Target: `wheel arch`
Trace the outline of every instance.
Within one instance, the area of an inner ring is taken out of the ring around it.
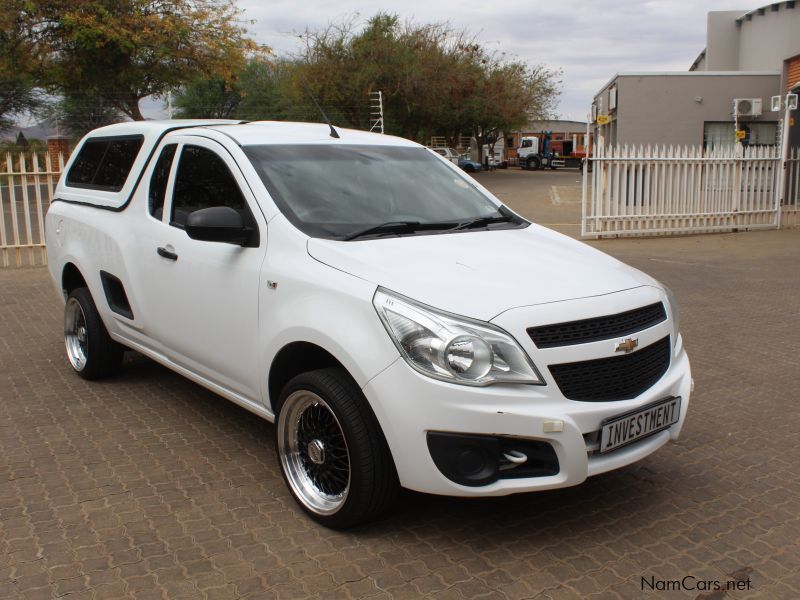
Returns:
[[[268,399],[272,412],[277,416],[279,407],[278,402],[281,391],[290,380],[301,373],[324,368],[340,368],[352,376],[342,362],[326,349],[314,343],[305,341],[294,341],[283,346],[274,357],[270,366],[268,378]]]
[[[67,261],[62,269],[61,282],[61,288],[65,298],[75,289],[82,287],[88,287],[88,283],[78,267],[73,262]]]

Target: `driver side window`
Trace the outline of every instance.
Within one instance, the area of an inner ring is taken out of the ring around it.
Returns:
[[[148,205],[150,214],[157,220],[161,220],[163,212],[164,202],[170,170],[177,146],[176,144],[170,144],[164,147],[153,170],[148,195]]]
[[[221,157],[211,150],[200,146],[186,145],[182,149],[174,184],[170,224],[177,227],[184,227],[188,216],[194,211],[210,207],[227,206],[247,215],[246,202],[234,177]]]

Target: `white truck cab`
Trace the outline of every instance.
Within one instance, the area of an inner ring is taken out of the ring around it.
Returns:
[[[678,437],[687,412],[691,384],[690,367],[679,330],[677,305],[669,290],[654,279],[586,245],[534,224],[516,214],[451,162],[408,140],[361,132],[314,124],[171,121],[118,124],[93,131],[81,141],[65,168],[45,223],[50,274],[65,304],[64,333],[68,361],[77,374],[90,380],[111,375],[120,367],[125,350],[135,350],[274,423],[278,461],[287,486],[305,512],[328,527],[345,528],[373,517],[389,506],[399,487],[453,496],[496,496],[577,485],[588,477],[636,462]]]

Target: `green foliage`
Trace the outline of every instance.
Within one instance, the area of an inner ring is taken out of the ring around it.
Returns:
[[[0,131],[8,130],[14,126],[14,117],[23,113],[35,111],[41,104],[41,96],[36,89],[32,71],[32,48],[25,36],[23,22],[19,15],[23,0],[3,0],[0,4]]]
[[[219,76],[208,78],[198,78],[188,84],[175,96],[174,103],[176,110],[176,117],[181,118],[202,118],[223,119],[234,118],[234,113],[237,109],[241,101],[241,96],[225,79]]]
[[[557,74],[541,66],[529,67],[522,62],[497,60],[493,59],[486,62],[475,88],[475,92],[469,100],[468,111],[471,135],[475,137],[481,152],[485,144],[493,146],[504,131],[520,129],[529,121],[547,118],[553,113],[558,93],[558,82],[554,80]]]
[[[20,16],[38,64],[37,75],[42,84],[55,91],[84,90],[135,120],[143,119],[138,103],[144,97],[163,94],[200,76],[216,76],[226,79],[242,67],[247,54],[265,51],[246,36],[238,18],[240,14],[232,0],[25,0],[6,0],[20,2]]]
[[[384,91],[385,131],[423,142],[435,133],[453,140],[463,133],[474,134],[482,145],[503,131],[518,128],[528,120],[549,117],[558,94],[557,74],[541,66],[530,67],[522,62],[488,52],[467,32],[453,29],[447,24],[421,25],[401,22],[396,15],[379,13],[367,21],[366,26],[359,31],[355,21],[304,34],[305,48],[290,89],[294,102],[302,102],[311,90],[323,106],[338,108],[338,123],[362,129],[369,129],[369,113],[365,108],[370,91]]]
[[[296,117],[297,113],[287,99],[287,89],[293,66],[289,61],[268,61],[260,58],[249,60],[241,72],[233,74],[229,81],[221,77],[199,78],[193,81],[180,90],[176,96],[175,103],[178,118],[230,118],[248,120],[262,120],[267,119],[282,120]]]
[[[235,118],[247,120],[262,120],[266,119],[281,120],[296,119],[297,115],[287,96],[287,91],[294,67],[293,63],[289,61],[280,61],[270,62],[263,60],[251,60],[247,65],[238,82],[238,87],[241,99]]]

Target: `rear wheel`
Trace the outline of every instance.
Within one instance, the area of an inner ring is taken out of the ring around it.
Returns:
[[[67,357],[74,370],[83,378],[91,380],[106,377],[116,372],[121,364],[125,349],[110,338],[97,310],[88,288],[81,287],[73,290],[67,298],[64,315],[64,332]]]
[[[276,429],[278,459],[284,479],[295,499],[310,517],[329,528],[343,529],[364,522],[376,516],[391,504],[399,487],[390,452],[377,422],[358,386],[343,369],[322,369],[298,375],[288,383],[281,394]]]

